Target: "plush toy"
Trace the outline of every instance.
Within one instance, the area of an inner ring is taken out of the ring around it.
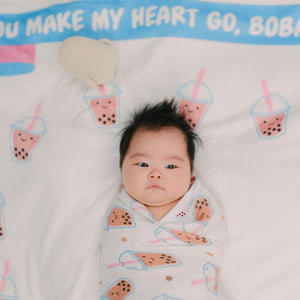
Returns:
[[[86,87],[92,88],[97,86],[106,84],[114,78],[117,68],[117,56],[110,41],[106,39],[95,40],[87,37],[76,36],[74,37],[67,38],[62,44],[59,55],[59,61],[62,67],[75,77],[81,80]]]

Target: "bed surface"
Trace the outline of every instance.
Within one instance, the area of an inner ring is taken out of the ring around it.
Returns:
[[[298,300],[300,293],[300,220],[299,188],[300,146],[299,122],[300,118],[299,85],[300,71],[300,1],[266,1],[218,1],[108,1],[13,1],[0,3],[0,268],[0,298],[24,300],[81,299],[100,299],[98,288],[102,280],[98,272],[100,235],[104,214],[118,192],[121,182],[118,160],[118,140],[120,131],[133,111],[148,102],[157,102],[165,98],[186,96],[187,100],[195,100],[192,96],[197,80],[200,87],[196,99],[202,106],[203,112],[195,129],[203,139],[203,146],[198,149],[195,165],[195,173],[208,187],[223,207],[228,237],[225,263],[222,276],[222,287],[226,300]],[[83,83],[66,72],[59,63],[58,58],[62,42],[69,36],[86,36],[94,39],[109,38],[118,56],[119,66],[112,84],[119,92],[116,112],[117,122],[112,127],[98,123],[84,98],[87,92],[97,94],[97,90],[87,90]],[[20,133],[25,138],[36,140],[34,144],[27,143],[25,148],[15,144]]]

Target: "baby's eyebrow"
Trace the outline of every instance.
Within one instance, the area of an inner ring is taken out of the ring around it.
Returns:
[[[141,157],[145,157],[148,155],[141,153],[137,152],[132,154],[128,157],[130,158],[133,159],[131,158]]]
[[[166,158],[172,160],[177,160],[183,162],[184,162],[184,159],[182,157],[175,155],[174,156],[170,156]]]

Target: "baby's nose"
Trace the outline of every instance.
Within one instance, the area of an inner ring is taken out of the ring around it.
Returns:
[[[162,178],[162,174],[157,170],[153,170],[149,173],[149,177],[152,179],[160,179]]]

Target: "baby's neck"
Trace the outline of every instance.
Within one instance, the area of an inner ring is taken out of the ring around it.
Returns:
[[[172,208],[176,206],[176,204],[181,200],[176,200],[172,202],[161,206],[152,206],[146,205],[147,208],[150,212],[152,216],[155,221],[160,221]]]

